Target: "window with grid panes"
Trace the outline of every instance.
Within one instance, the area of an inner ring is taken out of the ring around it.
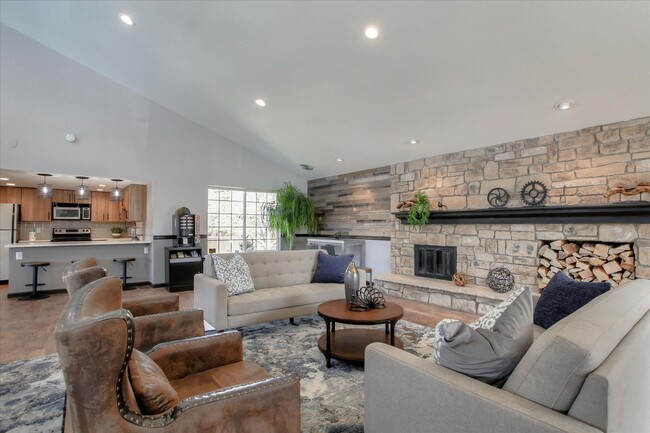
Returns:
[[[275,231],[269,229],[265,222],[263,214],[263,209],[266,204],[275,202],[275,193],[248,191],[237,189],[232,189],[209,187],[208,196],[208,248],[209,252],[224,253],[238,251],[267,250],[277,250],[278,246]]]

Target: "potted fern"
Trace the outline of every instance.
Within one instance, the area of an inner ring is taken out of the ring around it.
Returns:
[[[414,203],[411,205],[407,219],[408,223],[413,227],[418,228],[423,225],[427,224],[430,213],[430,209],[428,200],[424,194],[420,192],[416,192],[414,199]]]
[[[315,215],[313,202],[310,197],[298,189],[290,183],[286,182],[284,187],[276,190],[276,202],[265,205],[265,212],[270,229],[277,230],[289,245],[289,249],[293,251],[296,230],[304,226],[311,235],[318,229],[318,222]]]

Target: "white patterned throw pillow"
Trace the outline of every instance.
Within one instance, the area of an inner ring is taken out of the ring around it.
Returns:
[[[496,306],[491,310],[469,325],[473,329],[479,329],[493,330],[494,327],[497,320],[503,313],[518,297],[526,288],[520,288],[509,295],[506,299]]]
[[[235,252],[228,260],[222,258],[215,255],[212,256],[217,279],[223,281],[226,285],[229,296],[237,295],[254,291],[254,286],[248,265],[239,253]]]
[[[436,363],[440,364],[440,348],[444,340],[443,330],[446,325],[453,322],[455,322],[458,320],[450,319],[444,319],[438,323],[435,328],[434,333],[434,343],[433,358]]]

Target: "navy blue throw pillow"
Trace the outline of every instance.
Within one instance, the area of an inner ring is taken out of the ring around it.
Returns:
[[[333,256],[319,250],[317,267],[312,279],[312,283],[344,283],[344,274],[349,264],[353,260],[354,254]]]
[[[594,283],[577,281],[569,277],[562,272],[558,272],[550,281],[541,294],[536,306],[534,313],[534,323],[546,329],[577,310],[588,303],[595,298],[608,291],[611,287],[609,283],[605,282]]]

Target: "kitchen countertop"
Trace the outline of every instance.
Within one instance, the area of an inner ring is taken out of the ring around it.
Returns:
[[[84,246],[97,246],[120,245],[128,245],[151,244],[151,241],[143,240],[133,241],[129,238],[120,238],[116,239],[110,238],[95,238],[90,241],[57,242],[51,242],[50,240],[20,241],[17,243],[5,245],[5,248],[10,248],[59,247]]]

